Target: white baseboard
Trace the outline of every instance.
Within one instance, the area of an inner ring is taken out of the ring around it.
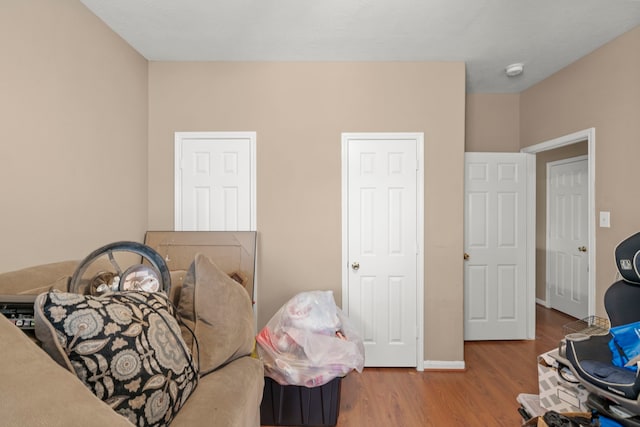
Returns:
[[[537,298],[536,299],[536,303],[545,307],[547,308],[551,307],[547,304],[547,301],[543,299]]]
[[[424,360],[424,370],[464,370],[466,369],[464,361],[442,361]]]

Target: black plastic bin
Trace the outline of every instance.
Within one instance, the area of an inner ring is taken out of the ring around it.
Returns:
[[[264,390],[260,413],[261,425],[272,426],[335,426],[339,415],[341,383],[342,378],[338,377],[323,385],[312,388],[308,388],[303,386],[281,385],[269,377],[265,377]]]

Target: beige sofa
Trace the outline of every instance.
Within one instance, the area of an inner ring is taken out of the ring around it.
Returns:
[[[171,427],[190,426],[258,426],[260,422],[260,409],[264,380],[262,362],[251,356],[255,334],[251,303],[244,289],[235,282],[228,283],[209,259],[203,256],[197,256],[190,271],[172,271],[172,288],[171,297],[188,325],[194,330],[199,345],[200,377],[196,387],[171,421]],[[130,422],[101,400],[72,372],[53,359],[36,337],[20,330],[0,315],[0,408],[0,425],[56,426],[133,426]],[[0,274],[0,294],[40,294],[54,288],[65,292],[71,275],[77,266],[77,262],[62,262]],[[186,343],[195,351],[194,339],[184,334]],[[47,322],[37,322],[37,327],[43,328]]]

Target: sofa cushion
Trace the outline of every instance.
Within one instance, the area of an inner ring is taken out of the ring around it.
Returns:
[[[219,369],[200,379],[197,392],[191,397],[172,422],[171,427],[223,426],[228,427],[258,427],[260,423],[260,407],[262,399],[264,386],[264,372],[262,362],[258,359],[246,355],[237,359]]]
[[[221,366],[239,357],[250,354],[254,346],[255,328],[251,301],[243,286],[231,278],[206,256],[197,254],[184,280],[181,291],[178,309],[185,324],[194,332],[196,340],[192,339],[189,332],[183,332],[183,337],[194,353],[199,351],[199,367],[200,375],[206,375]]]
[[[193,391],[197,382],[197,373],[189,351],[182,339],[178,323],[174,316],[174,310],[165,294],[133,291],[103,295],[95,297],[70,293],[54,292],[45,293],[38,296],[35,304],[36,334],[44,349],[60,364],[76,374],[95,395],[137,426],[165,425],[169,423]]]

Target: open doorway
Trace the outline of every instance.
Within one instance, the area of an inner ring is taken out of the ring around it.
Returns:
[[[567,135],[522,149],[522,152],[536,154],[536,213],[535,236],[536,266],[536,301],[543,305],[563,311],[567,311],[560,305],[554,308],[551,296],[551,284],[549,278],[550,270],[555,268],[548,260],[549,247],[549,234],[547,230],[547,223],[549,217],[554,222],[553,215],[548,216],[547,195],[547,165],[555,161],[583,155],[587,158],[588,169],[587,176],[587,228],[588,232],[586,248],[581,245],[575,248],[586,255],[588,267],[587,276],[587,315],[593,315],[595,311],[595,203],[594,199],[595,189],[595,129],[591,128],[586,130]],[[576,316],[575,312],[566,314]]]

